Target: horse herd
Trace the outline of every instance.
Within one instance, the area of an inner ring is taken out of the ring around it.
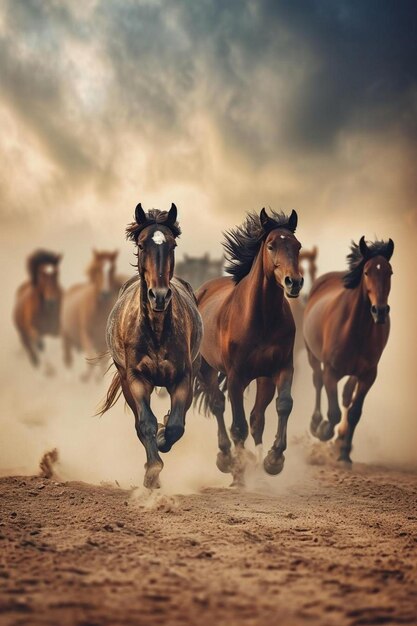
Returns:
[[[44,250],[34,253],[28,260],[29,281],[17,290],[14,321],[32,364],[37,365],[45,334],[62,335],[65,364],[71,365],[73,347],[90,357],[109,352],[116,369],[99,414],[113,406],[122,393],[134,415],[136,432],[146,451],[144,486],[157,489],[163,464],[160,454],[168,452],[184,433],[186,413],[194,401],[202,410],[215,416],[218,428],[217,468],[233,476],[233,484],[242,484],[251,454],[244,448],[249,432],[244,406],[244,392],[251,381],[256,381],[256,399],[250,415],[250,430],[256,446],[257,458],[268,474],[277,475],[283,469],[287,444],[287,422],[293,406],[292,388],[295,324],[289,300],[299,297],[304,281],[300,266],[300,244],[295,235],[298,217],[294,210],[289,216],[273,211],[248,214],[242,224],[225,233],[226,276],[209,280],[194,293],[187,281],[174,276],[175,250],[181,232],[174,203],[168,211],[152,209],[146,213],[138,203],[134,220],[126,229],[127,236],[137,247],[137,273],[127,281],[116,274],[116,253],[94,251],[87,282],[62,293],[58,277],[60,256]],[[312,434],[323,442],[332,438],[339,423],[337,442],[341,461],[349,465],[353,434],[362,412],[364,400],[377,375],[377,366],[389,336],[389,294],[392,271],[390,261],[394,248],[393,240],[368,242],[363,237],[350,248],[347,271],[327,273],[313,282],[304,311],[303,336],[313,374],[316,399],[310,426]],[[272,446],[264,457],[262,445],[266,409],[276,394],[277,432]],[[170,409],[160,423],[151,408],[151,395],[156,387],[165,387],[170,397]],[[229,436],[224,419],[226,390],[232,408],[232,423]],[[324,384],[328,400],[327,420],[321,413],[321,392]],[[342,398],[344,417],[339,406],[337,384],[347,375]]]

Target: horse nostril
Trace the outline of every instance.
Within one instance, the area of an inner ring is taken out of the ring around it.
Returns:
[[[301,277],[300,282],[300,289],[303,287],[304,283],[304,279],[305,278]]]
[[[371,311],[373,314],[377,314],[378,310],[376,306],[374,305],[371,306]]]
[[[152,299],[156,299],[156,296],[153,290],[150,288],[148,291],[148,296]]]
[[[388,304],[386,307],[386,313],[388,314],[390,311],[390,307]]]
[[[289,287],[291,287],[293,284],[293,280],[288,276],[286,276],[284,281],[286,286]]]
[[[167,300],[169,300],[172,296],[172,291],[169,287],[167,290],[167,292],[165,298]]]

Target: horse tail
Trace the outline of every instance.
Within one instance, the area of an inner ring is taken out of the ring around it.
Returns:
[[[200,368],[194,379],[193,390],[193,405],[198,408],[199,412],[208,417],[211,412],[210,407],[216,404],[216,400],[218,400],[219,388],[223,393],[227,387],[227,379],[225,374],[221,373],[218,374],[218,387],[214,386],[214,388],[208,385],[202,374],[201,370]]]
[[[107,392],[106,397],[99,408],[98,412],[96,414],[97,416],[101,416],[107,411],[115,405],[122,393],[120,376],[118,371],[116,370]]]

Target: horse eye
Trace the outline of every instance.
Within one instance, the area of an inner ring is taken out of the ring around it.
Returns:
[[[143,245],[142,244],[138,244],[138,248],[139,250],[143,250]]]
[[[368,276],[368,272],[366,271],[364,271],[364,275],[367,276]]]
[[[270,244],[268,244],[267,247],[268,250],[271,251],[273,250],[273,246]]]

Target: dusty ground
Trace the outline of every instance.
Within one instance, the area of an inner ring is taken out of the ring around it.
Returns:
[[[417,624],[417,535],[417,482],[415,474],[358,465],[351,472],[327,466],[309,467],[309,489],[297,488],[288,496],[213,488],[188,496],[140,495],[115,487],[97,486],[74,482],[63,483],[36,477],[9,477],[0,479],[1,506],[0,623],[4,625],[80,625],[227,624],[352,624]]]

